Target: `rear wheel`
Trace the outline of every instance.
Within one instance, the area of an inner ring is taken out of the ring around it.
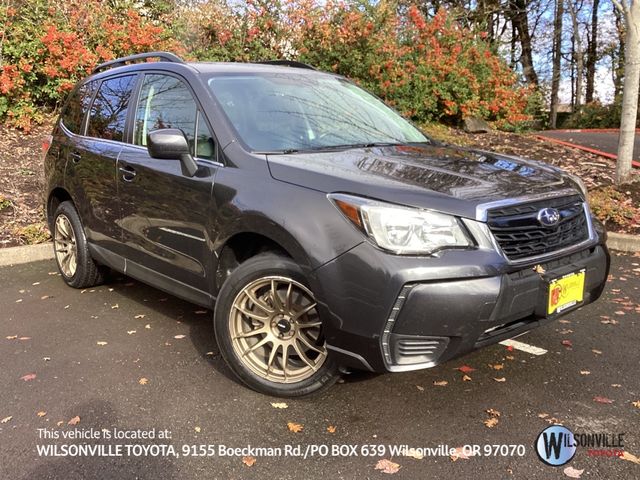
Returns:
[[[332,385],[338,378],[337,368],[326,347],[316,301],[306,282],[299,266],[288,258],[270,253],[251,258],[233,271],[222,287],[214,313],[215,332],[222,355],[236,375],[248,386],[263,393],[280,396],[299,396],[312,393]]]
[[[97,285],[103,281],[103,268],[98,266],[90,256],[86,239],[79,216],[72,202],[66,201],[60,204],[54,213],[53,226],[53,236],[55,256],[59,271],[67,284],[75,288],[86,288]]]

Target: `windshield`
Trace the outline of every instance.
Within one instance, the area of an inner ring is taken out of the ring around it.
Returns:
[[[253,151],[266,152],[281,152],[385,144],[421,143],[430,141],[421,132],[375,97],[346,80],[326,75],[307,75],[286,72],[275,74],[217,76],[209,79],[208,84],[241,138]]]

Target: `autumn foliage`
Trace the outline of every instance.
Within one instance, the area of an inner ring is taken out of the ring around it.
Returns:
[[[520,86],[514,74],[484,39],[483,33],[462,28],[444,8],[429,19],[415,6],[402,6],[394,2],[291,0],[249,0],[243,3],[216,0],[175,7],[161,14],[126,3],[130,8],[113,8],[115,2],[62,0],[55,3],[36,0],[20,3],[20,7],[0,7],[0,19],[3,25],[2,62],[0,66],[0,114],[17,126],[28,129],[31,121],[39,119],[41,106],[57,106],[77,80],[87,75],[96,64],[124,55],[153,50],[171,50],[192,59],[220,61],[246,61],[282,58],[299,60],[346,76],[372,91],[417,122],[440,120],[454,123],[471,114],[494,121],[500,126],[515,125],[527,119],[526,110],[529,91]]]

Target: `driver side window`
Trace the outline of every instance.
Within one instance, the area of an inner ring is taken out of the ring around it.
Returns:
[[[195,101],[190,91],[184,82],[175,77],[161,74],[147,74],[144,79],[139,96],[135,119],[133,140],[136,145],[146,146],[148,133],[158,129],[173,128],[180,129],[187,139],[192,155],[202,158],[213,159],[215,150],[213,140],[206,123],[199,112]]]

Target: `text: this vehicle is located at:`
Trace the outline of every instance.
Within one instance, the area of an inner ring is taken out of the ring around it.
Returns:
[[[108,267],[214,311],[214,331],[221,353],[233,372],[249,387],[271,395],[300,396],[333,384],[343,367],[380,372],[396,372],[430,367],[484,346],[513,337],[599,298],[610,268],[603,227],[591,215],[582,181],[550,165],[493,153],[444,145],[432,140],[375,97],[341,77],[292,62],[236,63],[186,63],[170,53],[154,52],[103,63],[73,90],[57,122],[46,155],[46,207],[60,273],[69,285],[82,289],[99,283]],[[138,62],[156,56],[159,62]]]

